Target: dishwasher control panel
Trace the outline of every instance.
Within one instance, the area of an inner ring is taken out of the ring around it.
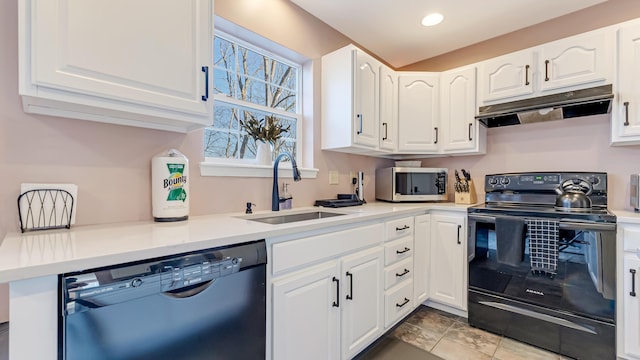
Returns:
[[[201,263],[182,267],[176,267],[169,265],[164,265],[161,275],[161,287],[162,291],[169,291],[197,284],[235,273],[239,271],[242,262],[242,258],[228,258],[223,260],[213,262],[205,261]]]

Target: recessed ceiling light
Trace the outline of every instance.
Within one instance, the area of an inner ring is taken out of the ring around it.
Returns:
[[[438,13],[431,13],[423,18],[421,22],[423,26],[433,26],[439,24],[443,19],[444,18],[442,14]]]

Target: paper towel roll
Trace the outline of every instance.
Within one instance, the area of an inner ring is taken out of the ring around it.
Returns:
[[[180,221],[188,219],[189,209],[189,172],[188,159],[176,149],[172,149],[157,155],[152,160],[152,204],[154,220],[159,222]]]

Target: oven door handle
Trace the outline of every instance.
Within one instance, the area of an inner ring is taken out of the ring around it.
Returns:
[[[559,223],[559,228],[563,230],[570,230],[593,231],[616,231],[616,223],[601,223],[589,222],[569,221],[561,219]]]
[[[469,214],[468,216],[468,220],[473,220],[484,223],[495,223],[496,219],[496,217],[491,216],[479,215],[475,215]]]

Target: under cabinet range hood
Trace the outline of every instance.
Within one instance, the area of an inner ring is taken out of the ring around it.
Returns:
[[[479,108],[477,119],[487,127],[496,127],[539,122],[610,113],[611,109],[611,102],[613,98],[612,84],[601,86],[527,99],[492,105],[483,106]]]

